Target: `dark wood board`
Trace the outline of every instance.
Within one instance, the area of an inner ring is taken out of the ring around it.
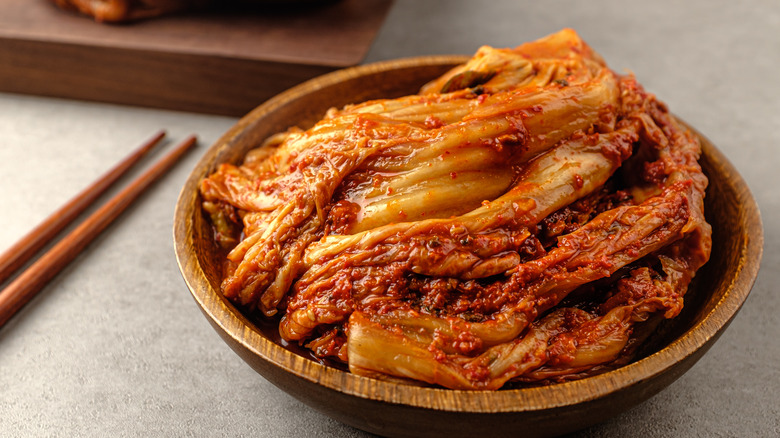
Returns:
[[[127,24],[99,24],[87,17],[61,10],[46,0],[0,0],[0,91],[135,105],[222,115],[241,116],[272,96],[298,83],[329,71],[358,64],[362,61],[383,21],[393,0],[342,0],[287,7],[201,11],[168,16]]]

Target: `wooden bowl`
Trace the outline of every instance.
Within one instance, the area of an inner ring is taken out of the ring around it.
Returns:
[[[415,93],[421,85],[466,59],[462,57],[425,57],[377,63],[339,71],[316,78],[280,94],[249,113],[210,148],[189,177],[177,203],[174,222],[175,247],[180,269],[192,294],[210,323],[230,346],[262,376],[305,403],[342,422],[373,433],[390,436],[474,436],[489,431],[491,435],[547,436],[565,433],[598,423],[651,397],[683,374],[705,353],[731,321],[747,297],[757,275],[762,252],[763,234],[758,208],[742,178],[722,154],[704,137],[701,164],[711,181],[706,196],[706,215],[713,227],[713,248],[711,260],[700,270],[687,296],[683,313],[664,327],[663,334],[633,362],[616,370],[577,381],[532,388],[473,392],[402,385],[358,376],[317,362],[291,347],[280,344],[276,328],[253,324],[219,293],[220,269],[210,229],[201,211],[197,184],[221,162],[239,162],[244,154],[268,136],[292,125],[307,127],[320,118],[328,108],[373,98],[392,97]]]

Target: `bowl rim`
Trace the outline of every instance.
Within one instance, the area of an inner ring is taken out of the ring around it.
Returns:
[[[242,118],[211,146],[195,167],[203,173],[192,172],[181,191],[174,211],[174,244],[178,265],[191,294],[207,317],[236,342],[261,359],[298,377],[336,391],[359,398],[436,410],[477,413],[526,412],[569,406],[602,398],[615,391],[631,387],[665,372],[709,343],[730,323],[745,301],[757,277],[763,250],[763,231],[759,209],[746,183],[726,157],[703,135],[686,124],[701,140],[703,153],[709,156],[722,174],[729,175],[744,212],[741,221],[757,233],[745,236],[745,244],[741,247],[737,272],[719,302],[694,325],[665,347],[646,357],[605,373],[581,379],[546,386],[490,391],[469,391],[430,387],[417,387],[359,376],[301,357],[268,339],[234,307],[212,289],[193,251],[192,215],[194,211],[198,184],[217,155],[234,141],[257,119],[300,97],[346,80],[402,68],[462,63],[468,57],[460,55],[440,55],[397,59],[367,64],[335,71],[307,81],[269,99]]]

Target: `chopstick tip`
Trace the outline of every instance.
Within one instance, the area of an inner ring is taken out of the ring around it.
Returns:
[[[189,145],[193,145],[198,142],[198,138],[196,134],[191,134],[185,139],[183,143],[185,143]]]
[[[167,135],[167,131],[164,129],[159,129],[153,137],[152,136],[153,141],[158,141],[162,139]]]

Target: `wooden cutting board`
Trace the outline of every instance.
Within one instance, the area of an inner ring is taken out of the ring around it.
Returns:
[[[87,17],[61,10],[46,0],[0,0],[0,87],[0,91],[118,103],[240,117],[270,97],[302,81],[333,70],[358,64],[363,60],[393,0],[340,0],[295,7],[213,11],[181,14],[121,25],[99,24]]]

